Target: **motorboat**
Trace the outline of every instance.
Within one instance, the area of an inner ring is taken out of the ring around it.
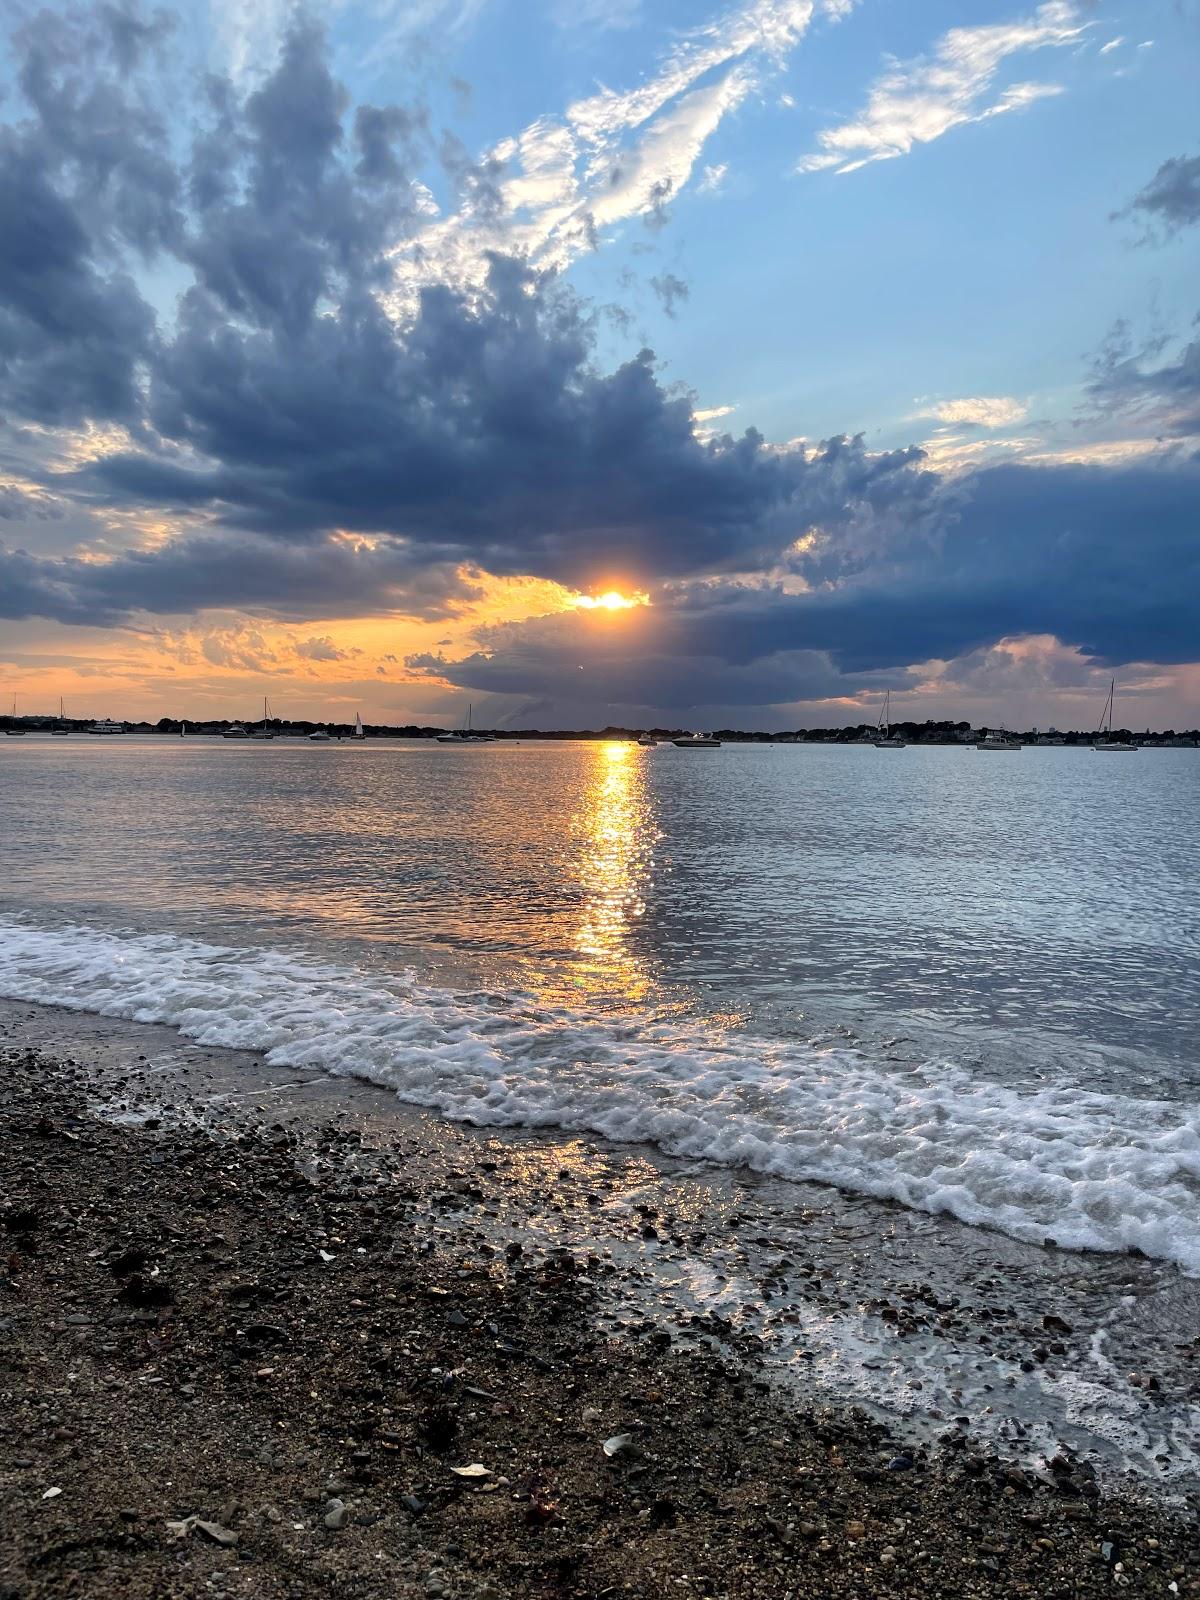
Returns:
[[[689,749],[698,749],[721,748],[721,741],[712,735],[697,732],[685,737],[673,739],[672,743],[678,748]]]
[[[322,728],[313,731],[307,737],[309,742],[331,742],[331,736],[327,730]]]
[[[656,748],[658,744],[657,738],[648,732],[644,732],[639,735],[637,741],[638,745],[650,748]]]
[[[1094,738],[1092,748],[1097,753],[1135,753],[1138,747],[1131,742],[1113,737],[1112,728],[1113,711],[1115,698],[1115,676],[1110,682],[1110,692],[1100,726]]]
[[[885,693],[885,700],[878,719],[876,736],[872,742],[875,748],[906,748],[906,741],[891,733],[890,724],[890,689]]]
[[[112,736],[125,734],[125,724],[109,719],[98,719],[87,731],[89,735],[100,736]]]
[[[239,724],[232,724],[221,736],[227,740],[246,740],[250,738],[250,735],[245,727]]]
[[[982,751],[1020,751],[1023,745],[1017,736],[1002,726],[1001,728],[990,730],[985,727],[982,731],[983,737],[975,743],[975,749]]]

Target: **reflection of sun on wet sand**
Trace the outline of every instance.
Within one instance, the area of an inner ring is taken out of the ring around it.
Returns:
[[[576,825],[587,841],[581,871],[587,899],[575,946],[594,972],[614,994],[630,1002],[643,1001],[650,983],[643,964],[630,947],[630,926],[646,912],[644,892],[651,878],[657,833],[645,784],[645,773],[633,744],[611,741],[596,746],[594,767]]]

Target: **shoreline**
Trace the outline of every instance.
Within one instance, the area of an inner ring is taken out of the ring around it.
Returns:
[[[993,1453],[976,1428],[951,1418],[924,1442],[898,1434],[799,1376],[781,1385],[755,1325],[647,1296],[643,1256],[674,1237],[688,1245],[714,1218],[682,1214],[682,1186],[607,1215],[615,1191],[647,1157],[624,1150],[606,1164],[584,1141],[497,1136],[398,1108],[385,1093],[278,1069],[239,1079],[234,1067],[177,1039],[134,1048],[164,1031],[11,1004],[0,1015],[5,1370],[0,1493],[0,1592],[9,1600],[68,1594],[307,1596],[714,1595],[1101,1594],[1119,1580],[1144,1593],[1200,1593],[1194,1500],[1175,1512],[1121,1492],[1104,1497],[1089,1464],[1069,1448],[1039,1472]],[[577,1218],[600,1213],[606,1247]],[[783,1262],[760,1296],[778,1304]],[[749,1186],[722,1181],[744,1210]]]

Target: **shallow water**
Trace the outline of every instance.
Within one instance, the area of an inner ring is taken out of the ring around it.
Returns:
[[[1190,751],[1145,752],[1120,763],[1070,749],[1031,749],[1002,761],[968,750],[733,746],[706,753],[598,742],[449,747],[423,742],[322,745],[129,738],[9,741],[0,751],[0,824],[10,871],[0,893],[0,993],[171,1023],[196,1040],[272,1051],[274,1059],[367,1078],[455,1119],[589,1132],[796,1180],[813,1180],[998,1229],[1018,1240],[1144,1254],[1200,1272],[1200,901],[1200,756]]]

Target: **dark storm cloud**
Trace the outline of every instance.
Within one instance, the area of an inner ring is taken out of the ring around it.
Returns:
[[[1001,638],[1033,633],[1054,634],[1096,663],[1192,661],[1200,632],[1200,462],[1194,459],[1165,465],[1114,468],[1005,466],[980,473],[965,486],[959,516],[937,551],[889,571],[800,595],[758,585],[690,583],[663,588],[653,607],[613,619],[593,613],[572,613],[487,629],[479,635],[480,651],[456,663],[434,656],[412,657],[409,666],[467,689],[683,711],[692,706],[779,703],[855,693],[876,678],[934,658],[953,659],[983,650]]]
[[[334,528],[401,535],[438,559],[470,559],[497,573],[531,573],[583,584],[611,574],[673,575],[769,561],[815,521],[849,530],[865,520],[919,523],[938,514],[936,476],[921,471],[919,451],[871,455],[859,441],[835,441],[817,453],[772,451],[754,430],[739,438],[696,439],[690,402],[667,395],[647,351],[607,375],[591,367],[591,327],[573,302],[538,286],[513,262],[495,261],[485,302],[473,307],[448,289],[426,289],[416,321],[401,344],[368,296],[285,342],[265,332],[231,337],[209,303],[193,300],[169,357],[155,370],[150,409],[157,428],[219,465],[196,472],[145,454],[110,457],[89,472],[86,488],[156,505],[209,506],[228,523],[291,540]]]
[[[139,448],[104,460],[57,487],[101,506],[205,511],[226,527],[320,546],[333,529],[397,538],[432,561],[471,560],[499,573],[536,573],[578,583],[617,573],[648,578],[749,567],[774,558],[815,520],[843,530],[936,521],[938,482],[913,451],[871,456],[858,441],[836,441],[818,453],[772,450],[756,432],[698,440],[690,403],[667,392],[647,350],[608,373],[594,364],[594,319],[574,298],[512,261],[494,259],[486,292],[471,298],[431,285],[402,331],[383,312],[374,293],[389,280],[389,250],[415,214],[409,155],[421,117],[398,108],[351,107],[329,72],[320,33],[301,23],[288,35],[275,73],[243,100],[224,83],[208,84],[198,130],[177,174],[128,73],[96,71],[110,141],[100,176],[121,169],[109,219],[67,179],[62,129],[80,94],[43,92],[66,48],[56,33],[54,70],[31,67],[50,47],[26,41],[29,116],[12,161],[12,182],[34,188],[16,209],[31,225],[7,249],[26,252],[0,284],[6,316],[18,319],[23,345],[12,335],[3,402],[19,417],[127,422]],[[158,329],[130,280],[101,268],[132,226],[137,194],[145,203],[144,249],[168,253],[191,276],[170,335]],[[478,203],[497,173],[474,169],[459,147],[443,141],[442,158]],[[121,95],[129,108],[129,162],[123,165],[112,142]],[[165,583],[178,566],[169,549],[156,559]]]
[[[23,550],[0,550],[0,617],[15,620],[41,616],[68,623],[110,626],[126,623],[139,611],[165,615],[215,608],[241,608],[283,620],[375,614],[445,617],[475,592],[454,567],[426,561],[389,543],[372,548],[340,539],[305,545],[287,545],[251,537],[199,536],[179,539],[157,550],[127,552],[108,562],[40,558]]]
[[[1200,156],[1177,156],[1164,161],[1151,180],[1117,216],[1136,215],[1159,226],[1168,235],[1200,222]]]
[[[73,209],[55,190],[51,172],[19,137],[0,129],[0,365],[0,408],[11,416],[43,424],[77,424],[94,417],[136,424],[142,403],[136,382],[139,363],[149,358],[154,338],[153,318],[131,279],[121,272],[104,274],[91,261],[89,241]]]

